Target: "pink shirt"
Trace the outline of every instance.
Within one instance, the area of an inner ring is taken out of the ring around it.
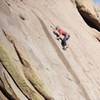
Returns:
[[[67,35],[68,35],[68,33],[61,29],[58,29],[59,34],[64,36]]]

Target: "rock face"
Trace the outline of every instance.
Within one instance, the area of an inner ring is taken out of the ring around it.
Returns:
[[[100,31],[100,21],[98,17],[98,15],[95,11],[92,0],[76,0],[76,4],[80,14],[81,14],[83,18],[87,23],[89,25],[94,28],[95,28]]]
[[[0,0],[0,100],[100,100],[100,42],[99,40],[100,32],[96,30],[100,30],[100,23],[97,16],[92,4],[89,0],[75,0],[77,1],[69,0]],[[54,30],[49,26],[55,27],[55,25],[59,25],[67,32],[72,36],[68,41],[69,47],[65,52],[62,48],[59,41],[57,41],[55,36],[52,31]],[[88,26],[85,21],[89,21],[87,23],[92,25],[95,29]]]

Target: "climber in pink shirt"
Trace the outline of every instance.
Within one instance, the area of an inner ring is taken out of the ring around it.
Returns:
[[[57,39],[58,41],[60,39],[61,40],[61,44],[64,50],[67,48],[67,43],[66,42],[70,37],[70,35],[62,29],[58,27],[57,26],[53,32],[55,35],[56,33]]]

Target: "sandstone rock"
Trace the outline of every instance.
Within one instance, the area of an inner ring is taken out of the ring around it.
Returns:
[[[1,0],[0,3],[0,100],[100,100],[99,82],[100,84],[100,47],[99,38],[100,34],[99,29],[99,21],[97,17],[96,13],[90,1],[84,0],[77,1],[71,0]],[[53,29],[49,27],[51,26],[53,27],[57,25],[60,26],[67,32],[72,36],[68,41],[69,47],[66,51],[63,51],[60,42],[56,40],[56,36],[52,33]],[[86,19],[93,24],[94,29],[90,27],[85,23]],[[85,16],[85,21],[81,18]],[[82,13],[80,16],[79,12]]]
[[[95,28],[100,31],[100,21],[98,16],[95,10],[95,7],[92,1],[93,0],[76,0],[76,5],[80,14],[81,14],[83,18],[89,26],[93,27],[94,28]]]

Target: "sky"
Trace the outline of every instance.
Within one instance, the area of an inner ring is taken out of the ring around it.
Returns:
[[[94,1],[98,4],[100,4],[100,0],[96,0]]]

